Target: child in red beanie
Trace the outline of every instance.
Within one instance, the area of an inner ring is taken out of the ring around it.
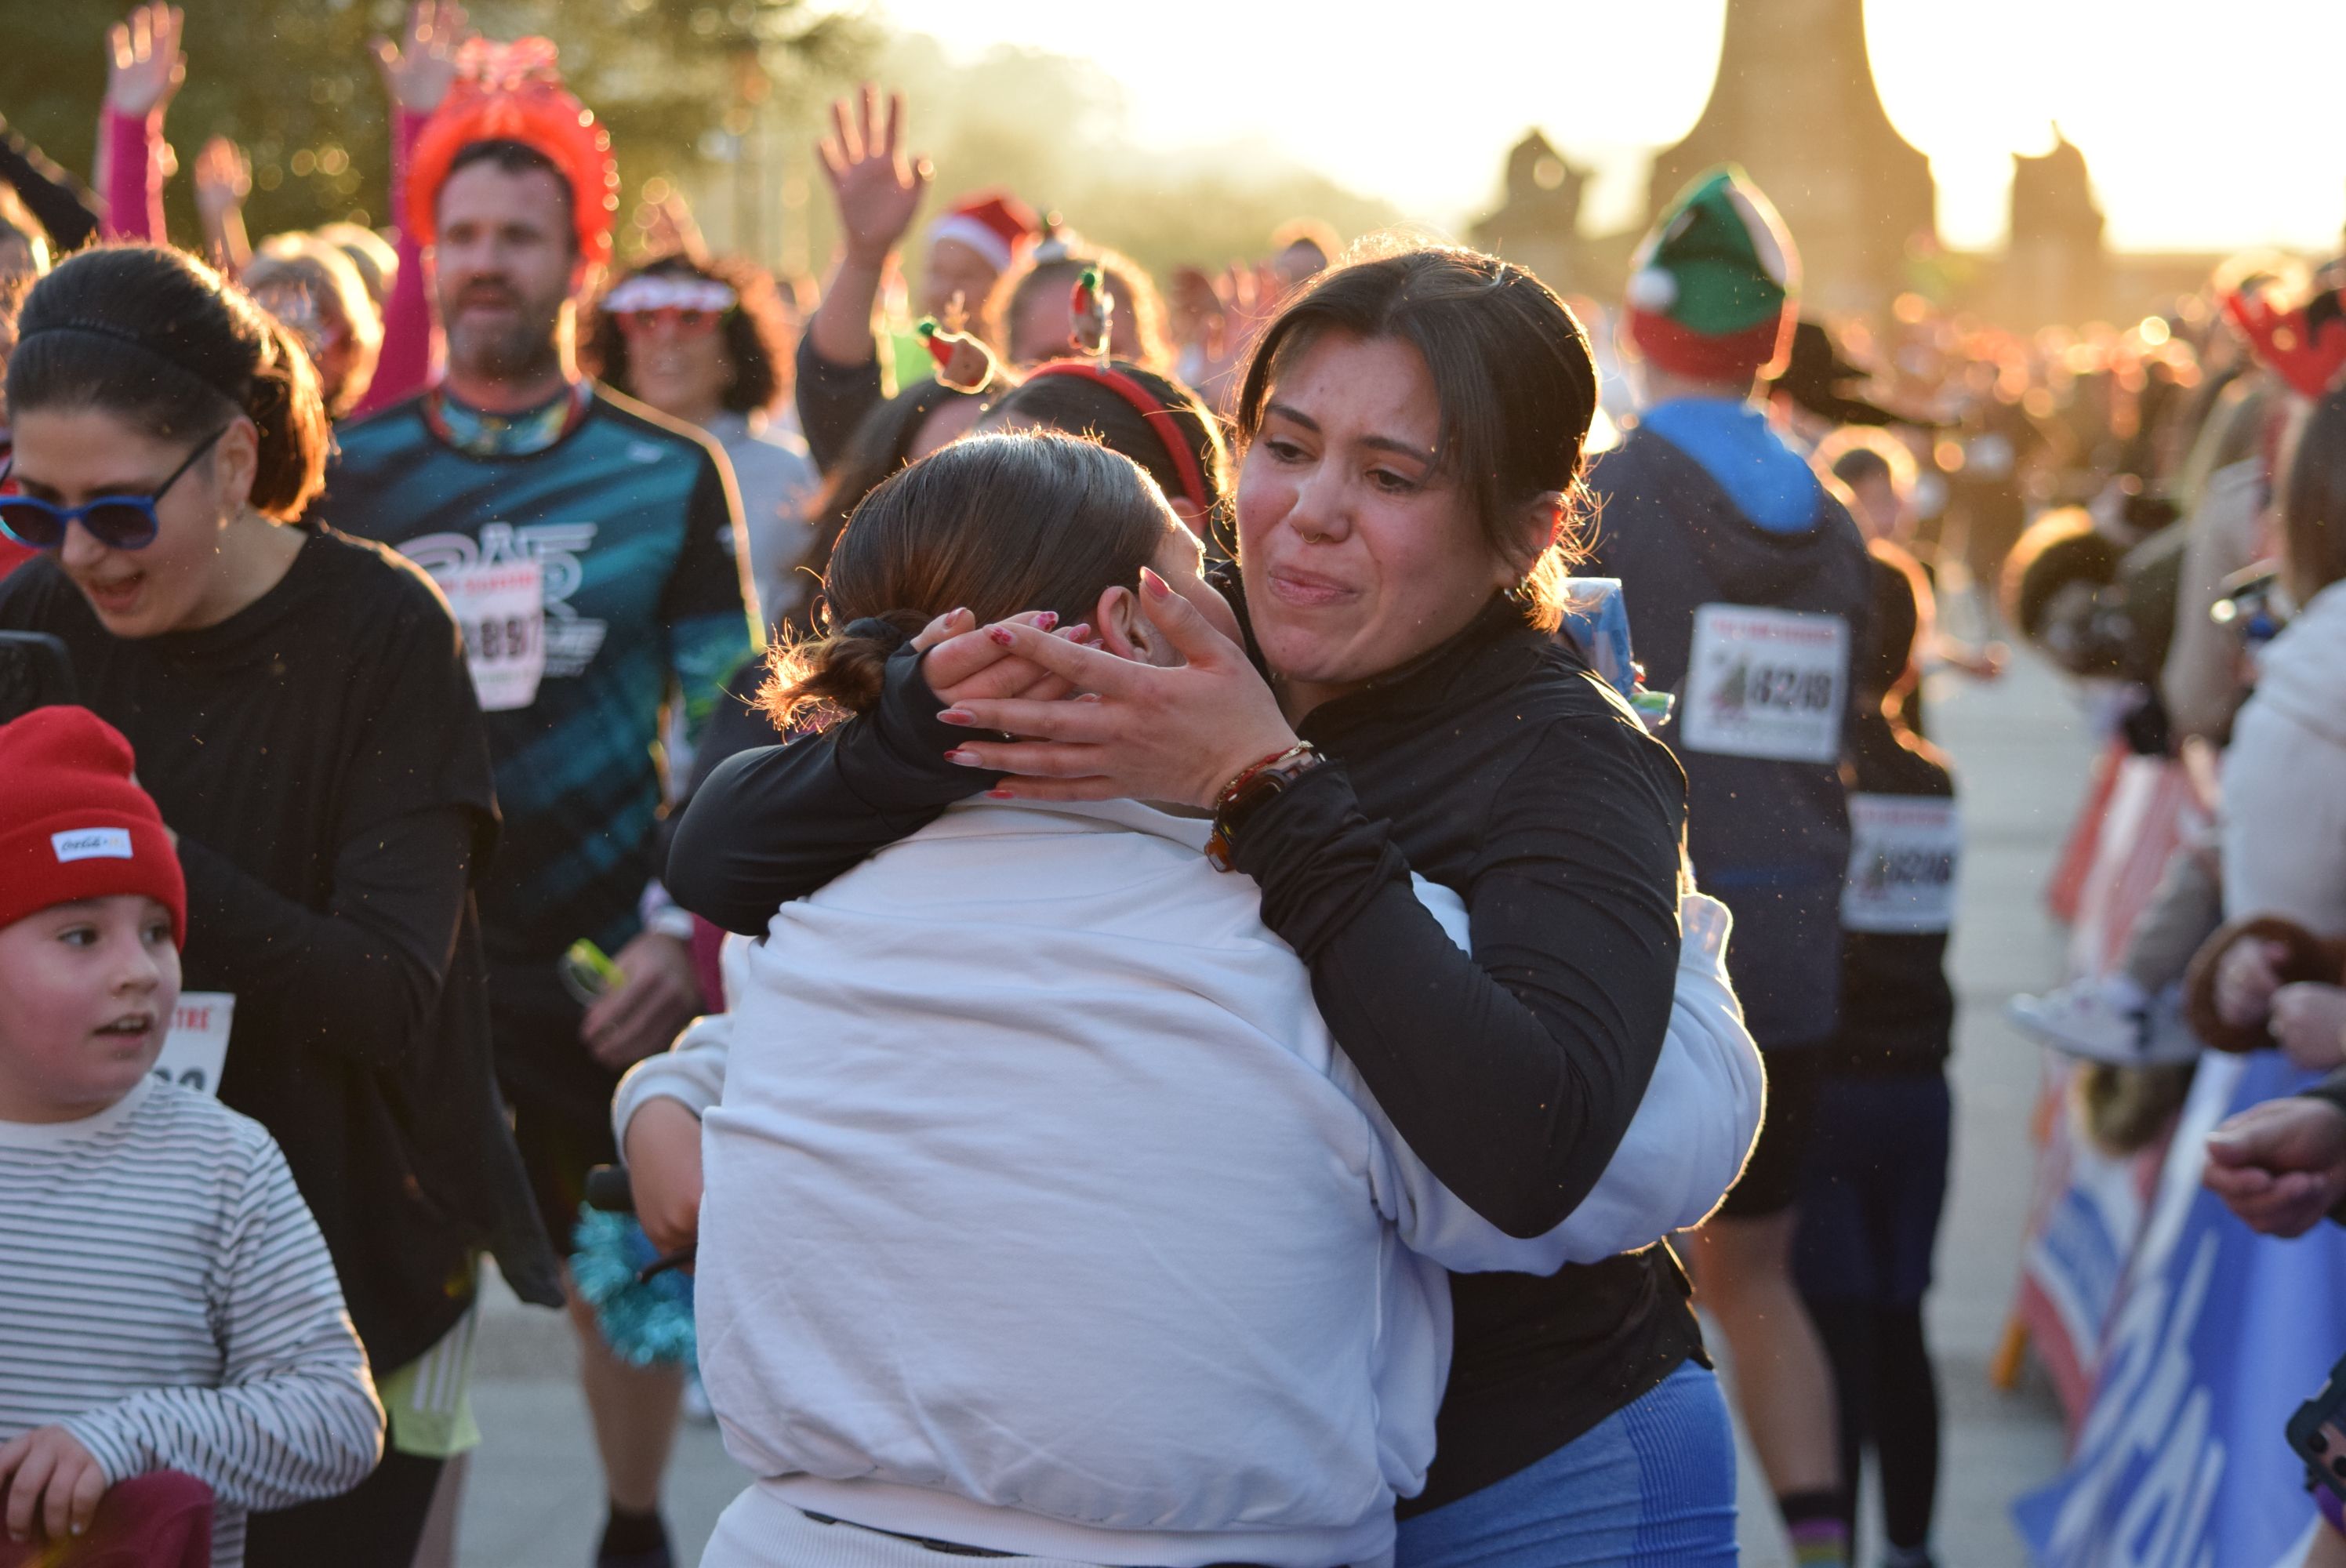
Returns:
[[[152,1073],[178,997],[187,897],[171,836],[132,772],[132,748],[120,734],[86,709],[53,706],[0,727],[0,1521],[13,1542],[81,1535],[110,1486],[149,1471],[180,1471],[209,1485],[215,1497],[210,1562],[221,1568],[242,1563],[247,1514],[347,1491],[376,1464],[382,1416],[324,1243],[275,1144],[259,1124]]]

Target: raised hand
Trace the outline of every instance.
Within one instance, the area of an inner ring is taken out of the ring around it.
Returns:
[[[849,257],[867,266],[880,267],[901,242],[923,197],[933,169],[926,158],[908,158],[900,148],[905,105],[902,93],[890,94],[883,117],[875,86],[866,82],[855,100],[840,100],[831,105],[833,132],[818,143],[818,157],[833,194]]]
[[[416,114],[428,114],[439,107],[454,82],[459,47],[470,36],[464,7],[454,0],[413,0],[398,43],[379,36],[371,44],[387,93],[394,106]]]
[[[649,221],[642,233],[646,254],[658,255],[678,251],[692,259],[705,259],[709,254],[706,241],[687,200],[680,193],[671,190],[656,204],[651,204]]]
[[[186,65],[181,47],[184,15],[178,6],[151,4],[136,7],[125,21],[109,27],[107,37],[108,67],[106,103],[110,110],[134,119],[163,109],[185,80]]]
[[[251,174],[249,158],[234,141],[223,136],[215,136],[206,142],[195,159],[192,173],[194,199],[201,216],[209,226],[228,213],[240,209],[250,194]]]

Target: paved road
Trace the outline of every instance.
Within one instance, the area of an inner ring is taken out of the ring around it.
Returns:
[[[1999,687],[1933,692],[1933,725],[1960,765],[1969,834],[1953,966],[1963,1005],[1955,1066],[1958,1125],[1956,1171],[1932,1309],[1949,1422],[1940,1512],[1941,1560],[1949,1568],[2023,1568],[2025,1559],[2008,1522],[2008,1501],[2058,1468],[2062,1442],[2052,1402],[2040,1387],[2005,1397],[1988,1388],[1984,1369],[1999,1337],[2017,1270],[2015,1241],[2028,1194],[2027,1121],[2039,1070],[2035,1052],[2004,1026],[1997,1010],[2004,996],[2058,977],[2060,937],[2041,912],[2038,893],[2085,779],[2088,745],[2055,678],[2025,664]],[[495,1302],[483,1330],[476,1404],[487,1441],[476,1456],[464,1514],[460,1562],[467,1568],[586,1568],[601,1517],[601,1493],[583,1405],[570,1377],[574,1354],[560,1319],[515,1305],[508,1295]],[[715,1516],[745,1481],[709,1427],[687,1429],[673,1472],[669,1510],[682,1564],[695,1562]],[[1742,1478],[1745,1561],[1754,1568],[1778,1568],[1788,1557],[1747,1450]]]

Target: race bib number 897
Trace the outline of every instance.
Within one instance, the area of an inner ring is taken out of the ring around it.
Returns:
[[[526,708],[533,702],[546,668],[546,626],[541,565],[532,559],[461,567],[434,574],[464,633],[468,663],[481,708],[490,713]]]
[[[1837,760],[1848,689],[1849,636],[1847,623],[1838,616],[1713,603],[1697,610],[1679,730],[1683,746],[1694,751],[1768,759],[1824,763]]]

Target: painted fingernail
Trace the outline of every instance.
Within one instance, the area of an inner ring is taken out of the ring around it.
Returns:
[[[1061,631],[1059,635],[1067,640],[1079,643],[1088,640],[1094,634],[1087,623],[1078,623]]]
[[[974,754],[959,748],[944,752],[945,759],[957,765],[967,767],[976,767],[981,765],[980,760]]]
[[[1015,646],[1015,636],[1007,628],[996,626],[989,629],[987,633],[988,637],[996,644],[1005,647]]]
[[[997,788],[984,791],[986,798],[996,799],[1010,799],[1015,798],[1012,790],[1006,789]]]
[[[1170,596],[1170,589],[1162,578],[1150,568],[1143,566],[1140,573],[1141,585],[1145,592],[1155,597],[1161,598]]]
[[[974,727],[976,722],[974,715],[956,708],[950,708],[941,710],[936,717],[939,722],[958,727]]]
[[[1055,612],[1045,610],[1037,614],[1035,623],[1037,629],[1047,632],[1057,625],[1058,619]]]

